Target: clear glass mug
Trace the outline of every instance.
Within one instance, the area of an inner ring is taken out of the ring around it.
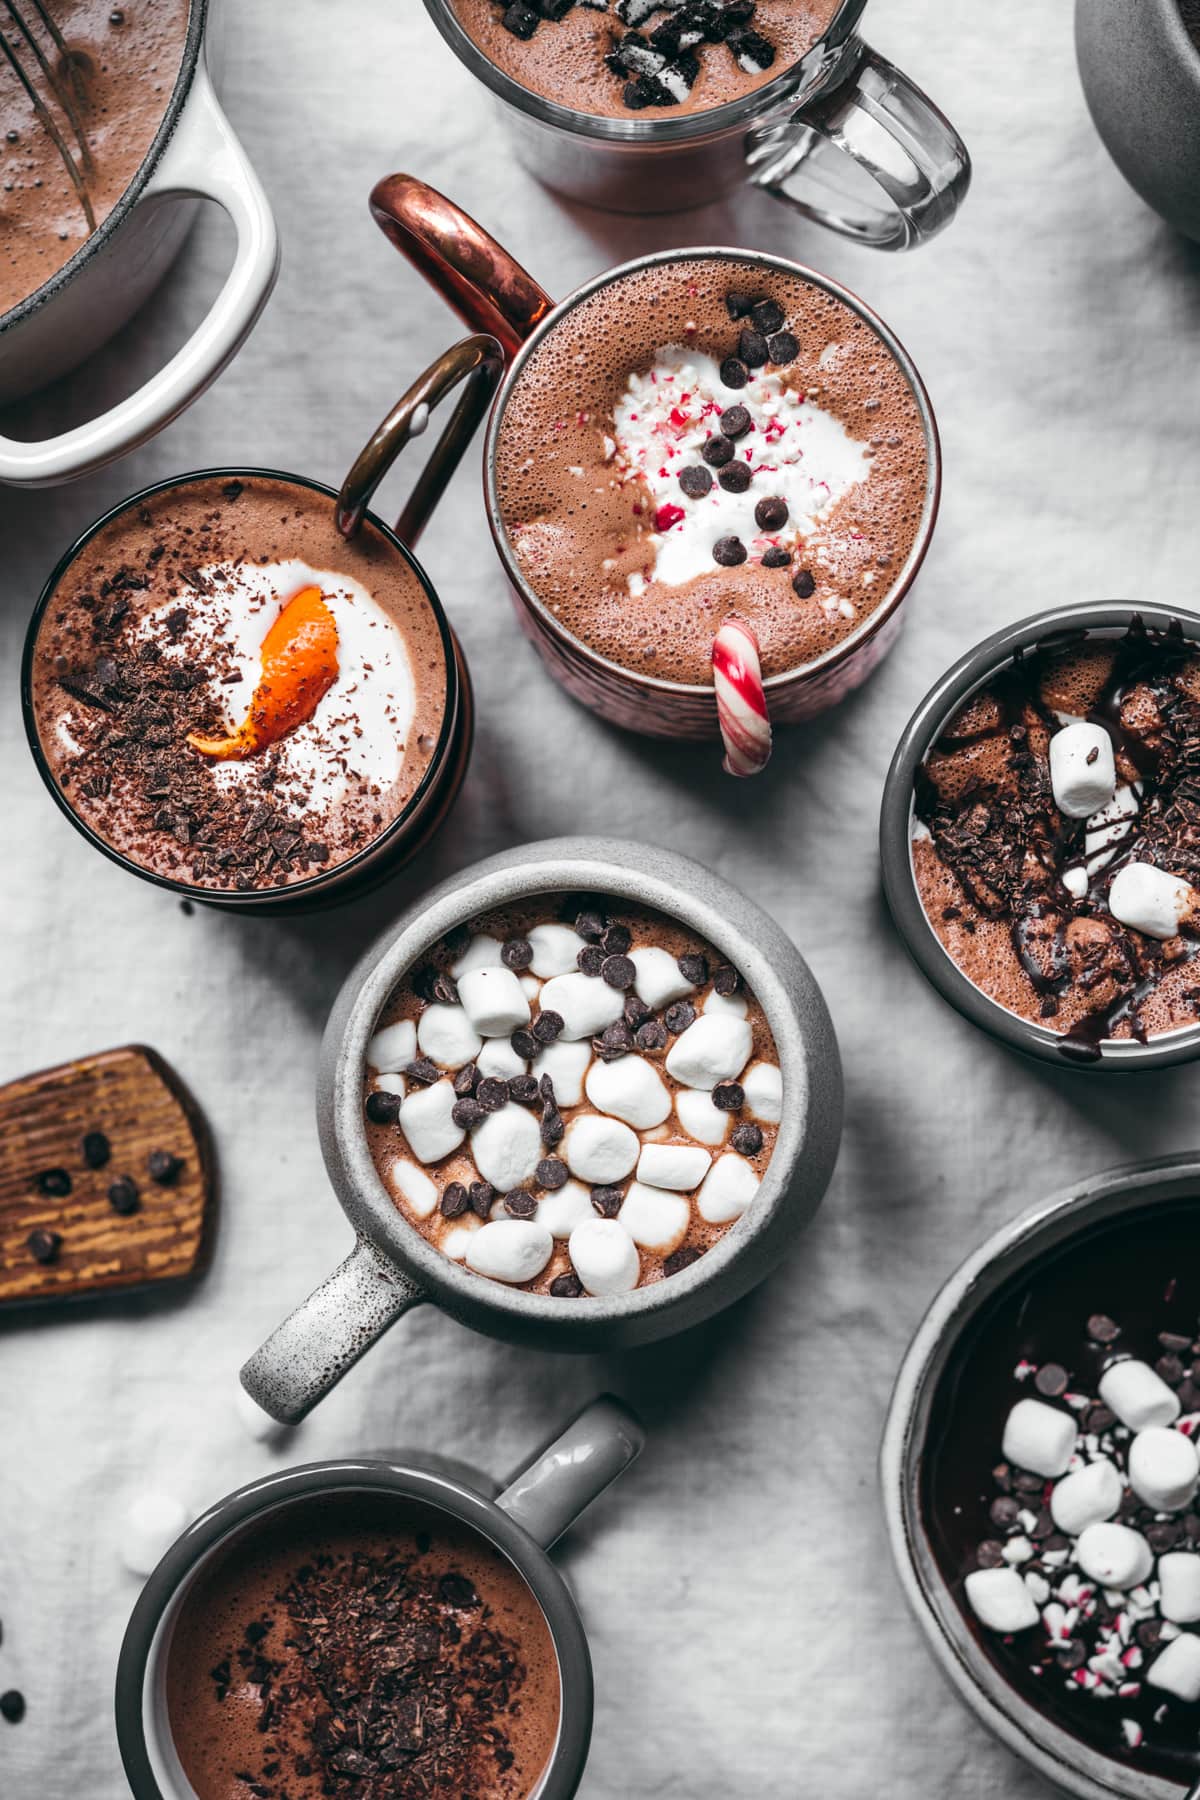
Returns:
[[[641,213],[683,210],[718,198],[748,181],[820,224],[872,247],[894,250],[915,247],[947,226],[968,192],[972,165],[966,147],[949,120],[907,76],[864,43],[856,30],[867,0],[844,0],[821,37],[801,60],[761,87],[725,105],[673,118],[600,117],[546,99],[518,84],[483,53],[459,21],[453,0],[424,0],[435,25],[466,67],[497,97],[518,157],[544,184],[571,199],[611,210]]]

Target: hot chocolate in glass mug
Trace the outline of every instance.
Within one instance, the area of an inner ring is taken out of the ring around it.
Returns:
[[[558,306],[488,233],[446,198],[410,176],[394,175],[377,184],[370,201],[379,226],[474,328],[498,339],[511,363],[487,430],[484,480],[489,522],[514,595],[519,620],[557,680],[609,721],[655,737],[725,740],[730,771],[751,774],[769,755],[770,725],[815,717],[863,682],[896,638],[902,603],[928,548],[938,509],[941,455],[932,411],[916,368],[887,326],[837,283],[781,258],[728,248],[681,249],[643,257],[592,280]],[[387,438],[360,457],[343,490],[343,524],[350,525],[373,493],[383,466]]]
[[[910,79],[863,43],[856,30],[867,0],[631,0],[516,0],[425,0],[431,18],[464,65],[498,98],[518,153],[540,180],[570,198],[623,212],[665,212],[704,204],[750,181],[822,224],[876,248],[903,249],[926,241],[950,221],[970,186],[970,158],[954,127]]]

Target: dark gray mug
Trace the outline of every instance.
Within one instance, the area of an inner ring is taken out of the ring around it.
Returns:
[[[559,1731],[552,1758],[529,1800],[572,1800],[584,1772],[590,1739],[593,1705],[592,1669],[585,1632],[574,1599],[546,1552],[590,1504],[637,1458],[645,1439],[640,1421],[619,1401],[607,1396],[592,1403],[541,1453],[500,1491],[498,1484],[433,1457],[401,1462],[375,1457],[311,1464],[261,1478],[220,1501],[186,1531],[151,1574],[129,1621],[120,1655],[116,1683],[116,1721],[119,1746],[133,1800],[196,1800],[172,1743],[165,1703],[165,1668],[174,1626],[188,1591],[212,1557],[271,1515],[295,1504],[334,1494],[386,1495],[426,1505],[471,1528],[514,1566],[532,1591],[546,1619],[558,1660],[561,1701]]]
[[[1075,22],[1077,55],[1086,99],[1098,132],[1119,169],[1140,196],[1176,230],[1200,241],[1200,51],[1184,24],[1178,0],[1077,0]]]
[[[815,1213],[831,1177],[842,1131],[842,1077],[836,1039],[824,999],[801,955],[779,926],[739,891],[688,858],[628,841],[578,838],[522,846],[469,868],[423,897],[376,941],[344,983],[324,1033],[318,1079],[318,1123],[326,1167],[358,1241],[348,1259],[273,1334],[241,1370],[243,1387],[277,1421],[296,1423],[329,1391],[388,1327],[413,1306],[431,1300],[472,1328],[511,1341],[559,1351],[606,1351],[642,1345],[692,1327],[740,1298],[770,1273],[793,1238]],[[760,1001],[777,1048],[786,1102],[774,1151],[751,1208],[697,1263],[665,1280],[617,1296],[566,1301],[493,1282],[450,1260],[409,1225],[384,1186],[371,1158],[362,1115],[365,1047],[399,979],[451,930],[483,913],[538,895],[565,891],[605,894],[672,916],[707,940],[740,971]]]

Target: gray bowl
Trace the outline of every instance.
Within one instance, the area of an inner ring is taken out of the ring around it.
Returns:
[[[821,1202],[835,1163],[842,1126],[842,1075],[836,1039],[824,999],[800,953],[776,923],[744,895],[691,859],[630,841],[571,837],[523,846],[472,866],[427,894],[378,939],[346,980],[328,1021],[321,1052],[316,1113],[329,1178],[358,1239],[350,1257],[268,1340],[242,1370],[242,1385],[276,1419],[293,1424],[311,1409],[389,1326],[412,1306],[430,1300],[470,1327],[509,1341],[560,1351],[599,1352],[643,1345],[695,1326],[743,1296],[768,1275]],[[567,1301],[503,1286],[450,1261],[406,1222],[379,1177],[369,1151],[363,1121],[362,1084],[366,1045],[397,983],[447,932],[476,915],[538,895],[566,890],[607,894],[672,916],[708,940],[743,974],[761,1004],[776,1043],[786,1102],[774,1151],[752,1207],[700,1261],[670,1279],[618,1296]]]
[[[924,1447],[935,1391],[961,1340],[984,1305],[1014,1275],[1078,1233],[1126,1212],[1200,1197],[1200,1153],[1114,1168],[1056,1195],[1005,1226],[969,1257],[935,1297],[903,1361],[891,1400],[881,1452],[881,1490],[890,1543],[904,1593],[940,1669],[978,1719],[1012,1751],[1076,1800],[1182,1800],[1179,1784],[1137,1770],[1095,1751],[1045,1718],[1010,1686],[980,1647],[938,1567],[924,1527],[919,1489]]]
[[[1084,1063],[1064,1049],[1063,1036],[1011,1012],[977,988],[945,950],[925,912],[916,886],[911,850],[915,779],[928,751],[963,702],[1021,650],[1059,634],[1124,635],[1136,616],[1159,631],[1177,620],[1187,638],[1200,644],[1200,616],[1180,608],[1165,609],[1127,601],[1077,602],[1031,616],[990,636],[960,659],[926,695],[902,735],[886,779],[881,810],[880,849],[884,889],[894,923],[910,955],[930,982],[962,1015],[1000,1041],[1028,1055],[1080,1072],[1125,1072],[1190,1061],[1200,1055],[1200,1024],[1156,1037],[1144,1044],[1134,1040],[1104,1040],[1099,1058]]]

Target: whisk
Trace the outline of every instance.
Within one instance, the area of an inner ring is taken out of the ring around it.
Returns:
[[[7,18],[9,28],[0,30],[0,51],[23,88],[38,119],[55,146],[67,170],[91,232],[97,227],[86,178],[93,166],[92,155],[77,103],[79,78],[76,64],[44,0],[21,0],[34,16],[58,53],[62,74],[57,73],[30,23],[15,0],[0,0],[0,24]],[[43,79],[50,96],[66,120],[78,147],[78,161],[37,84],[38,73]],[[31,58],[37,69],[32,73],[27,65]]]

